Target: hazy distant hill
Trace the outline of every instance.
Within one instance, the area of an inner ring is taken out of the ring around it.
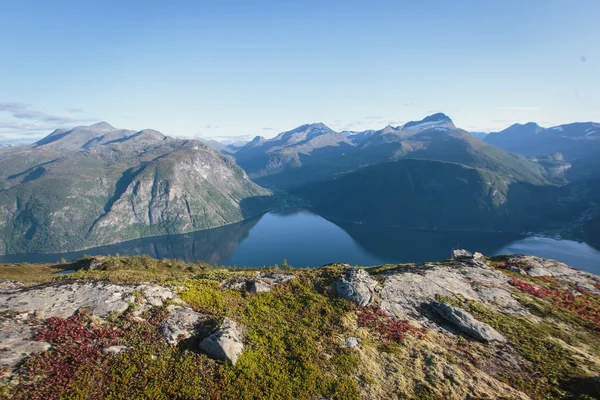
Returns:
[[[270,140],[258,137],[241,149],[234,155],[237,161],[257,183],[268,187],[279,188],[297,187],[306,183],[332,178],[338,174],[354,170],[364,166],[407,158],[418,158],[453,162],[484,169],[499,173],[512,181],[520,181],[538,184],[548,183],[548,174],[544,167],[519,155],[513,154],[474,138],[466,131],[456,128],[449,116],[439,113],[427,117],[419,121],[412,121],[398,127],[388,126],[383,129],[375,131],[337,133],[321,124],[305,125],[289,132],[285,132]]]
[[[588,122],[580,122],[556,126],[551,128],[543,128],[535,123],[531,122],[526,124],[515,124],[502,131],[491,133],[484,140],[489,143],[513,152],[530,156],[544,156],[561,152],[568,161],[588,156],[600,150],[600,123]]]
[[[186,232],[235,222],[263,210],[270,192],[254,184],[230,158],[221,155],[198,141],[169,138],[154,130],[133,131],[114,128],[105,123],[65,130],[58,130],[34,144],[6,150],[0,153],[0,253],[27,252],[52,252],[78,249],[152,235]]]

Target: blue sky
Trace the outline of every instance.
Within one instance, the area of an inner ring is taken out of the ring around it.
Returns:
[[[458,126],[471,130],[499,130],[515,122],[535,121],[547,126],[576,121],[600,120],[600,0],[405,1],[110,1],[49,1],[7,0],[0,2],[0,141],[35,139],[56,128],[87,124],[104,120],[118,127],[134,129],[153,128],[174,136],[269,136],[305,123],[320,121],[335,129],[361,130],[399,124],[440,111],[449,114]]]

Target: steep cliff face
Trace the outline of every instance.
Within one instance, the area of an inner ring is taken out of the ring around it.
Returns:
[[[153,235],[188,232],[232,223],[265,210],[270,192],[251,182],[245,173],[229,158],[219,154],[200,142],[172,139],[152,130],[132,131],[118,130],[103,124],[53,134],[34,145],[9,150],[0,154],[0,215],[0,253],[45,252],[69,251]]]
[[[91,229],[91,238],[101,243],[108,243],[115,240],[129,239],[138,232],[140,236],[186,232],[224,225],[241,220],[260,211],[245,206],[244,201],[248,197],[269,195],[269,192],[252,183],[243,171],[229,160],[216,154],[211,149],[194,142],[181,149],[151,162],[139,170],[128,183],[126,189],[110,207],[104,215],[100,217]]]

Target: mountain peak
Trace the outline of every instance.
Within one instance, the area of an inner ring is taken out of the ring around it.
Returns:
[[[96,123],[89,126],[89,128],[96,130],[108,131],[115,130],[116,128],[104,121],[102,121],[97,123]]]
[[[430,126],[439,125],[443,125],[448,124],[453,126],[453,122],[450,117],[443,113],[436,113],[431,115],[430,115],[419,121],[411,121],[407,123],[403,126],[404,129],[409,128],[416,128]]]

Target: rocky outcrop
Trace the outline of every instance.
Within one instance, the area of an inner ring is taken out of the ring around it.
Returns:
[[[197,330],[199,325],[207,318],[202,314],[196,312],[189,308],[175,305],[171,305],[166,308],[170,315],[160,324],[159,331],[167,343],[174,345],[178,344],[181,340],[189,338],[193,336]]]
[[[572,284],[578,287],[600,294],[600,290],[594,286],[591,282],[600,282],[600,278],[593,274],[587,272],[574,269],[561,262],[529,255],[511,255],[506,262],[513,268],[518,268],[528,275],[534,277],[549,276]]]
[[[487,324],[477,320],[470,314],[463,310],[442,302],[433,302],[431,306],[435,312],[444,319],[455,326],[464,333],[476,339],[486,342],[496,341],[501,342],[505,342],[506,340],[502,335],[493,328]]]
[[[440,264],[430,263],[408,267],[403,267],[390,272],[383,281],[380,294],[381,298],[381,309],[390,314],[418,321],[431,328],[438,326],[430,320],[430,303],[436,300],[437,296],[460,296],[478,301],[506,313],[513,314],[526,313],[525,308],[511,296],[511,287],[508,283],[509,277],[483,263],[456,261]]]
[[[228,361],[235,364],[243,350],[243,335],[241,327],[233,320],[229,318],[225,318],[222,323],[216,331],[200,343],[200,349],[206,353],[209,357],[220,360]]]
[[[33,340],[36,328],[35,321],[51,317],[69,317],[75,314],[78,310],[83,309],[99,318],[122,313],[133,305],[138,315],[144,310],[148,310],[152,307],[162,306],[166,300],[175,298],[174,294],[170,288],[147,285],[123,285],[100,282],[89,282],[76,281],[76,282],[41,285],[30,287],[22,287],[12,284],[7,287],[12,289],[0,293],[0,341],[1,345],[0,358],[0,366],[12,368],[28,355],[46,350],[51,346],[47,343]],[[34,315],[36,319],[29,318]]]
[[[377,281],[370,276],[364,269],[358,268],[347,268],[341,277],[335,283],[335,290],[339,296],[355,303],[360,306],[367,306],[372,304],[375,293],[375,289],[378,285]]]
[[[23,313],[36,314],[45,317],[59,316],[68,317],[74,314],[79,308],[85,308],[91,313],[100,317],[104,317],[112,313],[121,313],[127,310],[131,304],[138,300],[142,306],[148,304],[154,306],[162,305],[166,299],[172,299],[174,295],[171,289],[159,286],[139,285],[122,285],[100,282],[81,282],[76,282],[45,285],[22,289],[0,294],[0,311],[7,310]],[[140,292],[142,296],[136,299],[135,292]]]
[[[42,341],[33,341],[35,327],[28,324],[26,320],[27,316],[22,314],[20,315],[10,315],[0,316],[0,375],[3,368],[11,370],[21,362],[27,356],[48,350],[51,347],[49,343]]]

